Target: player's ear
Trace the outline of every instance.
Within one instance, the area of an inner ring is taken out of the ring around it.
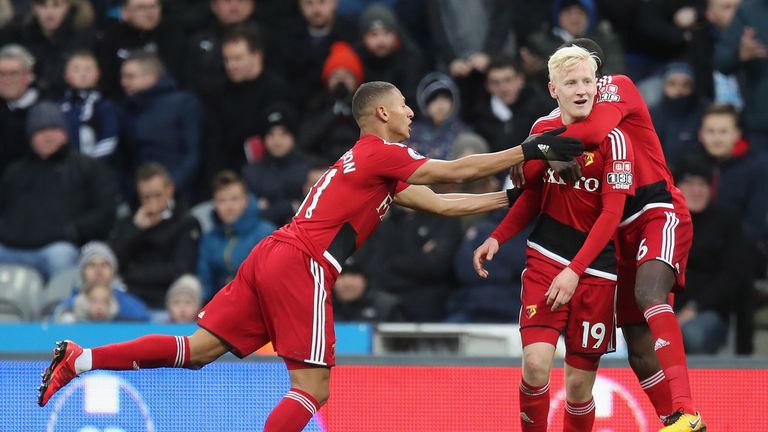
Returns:
[[[388,122],[389,116],[389,115],[385,106],[381,105],[380,105],[375,108],[375,113],[377,118],[381,120],[383,122]]]
[[[557,99],[557,94],[556,96],[555,88],[554,84],[550,81],[548,83],[548,88],[550,95],[553,99]]]

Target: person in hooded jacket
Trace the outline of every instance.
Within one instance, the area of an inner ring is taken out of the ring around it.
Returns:
[[[240,177],[232,171],[222,171],[213,179],[213,200],[214,204],[213,217],[214,226],[212,230],[204,234],[200,243],[197,264],[197,273],[204,289],[203,298],[209,298],[235,277],[236,272],[251,250],[260,240],[273,232],[277,227],[260,218],[260,212],[256,199],[246,191],[245,185]]]

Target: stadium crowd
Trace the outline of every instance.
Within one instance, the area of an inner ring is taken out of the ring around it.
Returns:
[[[648,103],[669,164],[692,212],[695,235],[687,273],[688,289],[675,303],[689,353],[715,353],[724,345],[731,325],[736,327],[736,353],[751,354],[755,308],[768,302],[768,294],[753,288],[765,276],[768,233],[768,181],[759,173],[768,159],[768,11],[768,0],[484,0],[165,0],[0,0],[0,264],[26,266],[47,280],[43,317],[62,322],[116,320],[194,322],[198,308],[230,280],[255,243],[289,220],[316,179],[360,136],[351,109],[351,96],[362,81],[383,80],[397,85],[417,112],[409,145],[428,157],[451,159],[474,153],[503,150],[523,142],[535,120],[557,106],[546,91],[546,59],[560,44],[577,37],[591,37],[603,47],[607,60],[604,72],[631,76]],[[394,207],[371,242],[347,264],[333,291],[336,320],[517,323],[526,232],[509,242],[488,266],[490,278],[478,279],[472,267],[472,253],[504,216],[504,210],[456,220]],[[468,184],[436,186],[440,192],[485,192],[499,190],[507,179],[499,176]]]

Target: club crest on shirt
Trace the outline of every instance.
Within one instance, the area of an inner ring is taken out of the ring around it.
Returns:
[[[530,319],[537,314],[537,305],[529,305],[525,307],[525,314],[528,319]]]
[[[585,167],[590,165],[595,162],[594,161],[594,154],[595,153],[586,151],[582,153],[582,156],[584,161],[584,165]]]

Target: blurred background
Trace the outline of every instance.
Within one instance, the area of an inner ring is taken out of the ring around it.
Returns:
[[[211,373],[104,374],[85,379],[57,407],[34,407],[33,387],[54,340],[72,338],[88,347],[149,333],[190,334],[200,307],[226,284],[255,243],[288,221],[316,180],[360,135],[351,115],[351,96],[362,81],[385,80],[399,86],[416,115],[409,145],[431,158],[451,159],[474,153],[503,150],[523,142],[535,120],[557,106],[547,92],[546,58],[561,44],[579,36],[596,40],[606,53],[605,73],[629,75],[637,84],[649,107],[670,168],[693,216],[694,242],[687,271],[688,289],[674,301],[692,366],[694,393],[714,430],[735,430],[733,414],[750,405],[765,413],[768,401],[756,399],[754,389],[768,382],[768,179],[763,175],[768,153],[768,1],[762,0],[155,0],[0,0],[0,351],[0,395],[0,422],[15,430],[240,430],[260,421],[288,384],[269,347],[239,366],[222,360]],[[333,291],[341,364],[334,376],[335,395],[310,430],[515,430],[517,418],[480,414],[491,390],[500,403],[514,400],[519,372],[519,296],[526,232],[507,242],[489,266],[490,278],[477,278],[470,257],[505,215],[504,210],[466,218],[445,218],[394,207],[370,242],[346,263]],[[627,366],[622,344],[601,373],[596,393],[599,419],[621,418],[619,431],[656,430],[652,412]],[[502,175],[467,184],[434,186],[438,192],[491,192],[505,187]],[[428,385],[445,382],[434,400],[413,396]],[[230,410],[211,424],[200,415]],[[359,427],[345,421],[350,418],[373,422]],[[553,376],[553,388],[562,388],[562,375]]]

